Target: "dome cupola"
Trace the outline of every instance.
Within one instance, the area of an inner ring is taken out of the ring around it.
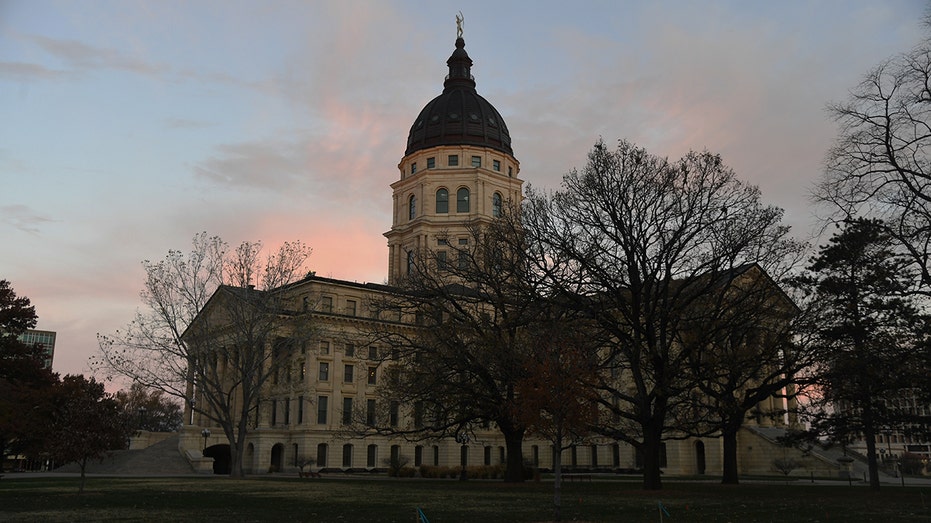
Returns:
[[[445,80],[443,92],[425,106],[415,120],[410,130],[405,155],[427,148],[446,145],[468,145],[489,147],[513,156],[511,139],[506,125],[499,112],[485,99],[476,92],[474,78],[471,74],[472,61],[465,50],[465,41],[460,35],[455,42],[455,49],[447,62],[449,72]]]

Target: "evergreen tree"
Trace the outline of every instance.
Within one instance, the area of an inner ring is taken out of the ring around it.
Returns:
[[[810,265],[816,298],[824,308],[817,334],[821,358],[814,389],[820,397],[808,406],[815,430],[843,442],[861,436],[866,442],[871,488],[879,489],[876,437],[879,433],[893,430],[916,420],[896,400],[927,379],[922,363],[927,325],[926,317],[921,314],[910,291],[917,278],[908,268],[909,261],[895,251],[892,238],[884,225],[874,220],[857,219],[845,221],[842,229],[823,247]]]

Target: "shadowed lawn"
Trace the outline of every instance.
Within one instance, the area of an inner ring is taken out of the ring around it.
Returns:
[[[85,494],[77,495],[78,478],[0,480],[0,521],[224,521],[415,522],[415,507],[421,507],[431,523],[458,522],[538,522],[551,520],[552,482],[513,485],[482,481],[369,479],[305,479],[274,477],[236,481],[217,477],[195,478],[89,478]],[[931,521],[931,487],[885,487],[878,495],[861,486],[807,486],[803,480],[789,485],[780,484],[725,486],[716,484],[668,482],[662,492],[641,492],[638,482],[599,481],[563,485],[563,521],[618,522],[659,522],[658,502],[670,513],[663,520],[670,523],[686,522]]]

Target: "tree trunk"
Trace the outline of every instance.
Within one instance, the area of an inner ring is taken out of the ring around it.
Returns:
[[[880,484],[878,472],[878,465],[876,447],[876,432],[873,413],[869,398],[864,402],[863,413],[863,436],[867,445],[867,453],[869,484],[871,489],[878,491],[880,488]]]
[[[554,447],[554,461],[553,465],[554,477],[554,492],[553,499],[554,521],[561,521],[561,489],[562,477],[561,464],[562,442],[562,438],[557,437]]]
[[[738,445],[737,438],[739,427],[725,426],[722,435],[723,443],[722,484],[739,484],[738,467]]]
[[[80,477],[79,490],[79,494],[83,493],[84,491],[86,479],[86,473],[85,475],[86,470],[87,458],[84,458],[79,461],[80,470],[81,474]]]
[[[662,490],[660,459],[662,442],[661,437],[661,431],[653,429],[652,427],[644,427],[644,439],[641,445],[641,454],[643,461],[643,486],[644,490]]]
[[[511,483],[524,482],[523,469],[524,466],[522,452],[522,446],[524,434],[524,429],[505,428],[499,424],[506,443],[506,459],[507,461],[504,481]]]

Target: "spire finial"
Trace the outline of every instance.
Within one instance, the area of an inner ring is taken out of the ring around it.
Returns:
[[[457,33],[457,38],[462,38],[463,34],[463,26],[464,18],[461,12],[461,11],[456,15]]]

